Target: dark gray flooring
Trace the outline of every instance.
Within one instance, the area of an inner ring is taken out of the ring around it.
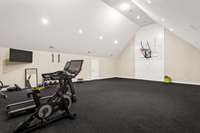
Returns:
[[[135,80],[119,79],[115,78],[115,79],[87,82],[80,84],[76,84],[76,86],[78,101],[73,107],[72,111],[78,113],[78,117],[75,121],[67,120],[63,120],[53,124],[45,128],[35,131],[35,133],[200,133],[200,87],[198,86],[183,85],[177,84],[165,84],[156,82],[152,82]],[[18,123],[28,116],[19,117],[9,120],[6,119],[3,102],[1,102],[0,117],[0,133],[11,133]]]

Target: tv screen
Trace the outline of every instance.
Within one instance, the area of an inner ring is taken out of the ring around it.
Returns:
[[[32,62],[33,52],[31,51],[27,51],[15,49],[10,48],[10,59],[8,59],[12,62],[24,62],[31,63]]]

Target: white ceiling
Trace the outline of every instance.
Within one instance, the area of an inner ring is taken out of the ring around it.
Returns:
[[[180,37],[184,39],[194,45],[195,47],[200,48],[200,0],[151,0],[152,2],[153,3],[149,4],[148,5],[147,0],[132,0],[134,3],[157,22],[163,24],[166,28],[170,29],[170,28],[174,29],[174,33],[178,35]],[[165,18],[165,23],[161,22],[161,18]]]
[[[52,51],[48,46],[54,46],[53,52],[54,51],[83,54],[88,54],[89,50],[91,55],[106,56],[111,56],[109,55],[117,56],[127,44],[127,43],[134,35],[139,28],[139,27],[144,25],[143,20],[147,21],[149,24],[153,22],[152,19],[156,22],[162,24],[167,28],[174,28],[174,33],[181,37],[200,49],[200,17],[199,10],[200,1],[196,0],[151,0],[152,4],[147,4],[147,0],[71,0],[0,0],[0,46],[27,49],[45,50]],[[137,5],[135,12],[123,12],[119,13],[119,3],[126,1],[134,4],[130,6]],[[41,18],[46,18],[49,20],[49,24],[45,25],[41,22]],[[139,20],[134,20],[137,14],[141,15],[143,19]],[[78,33],[79,28],[83,30],[83,35]],[[166,22],[161,22],[161,18],[165,18]],[[118,40],[119,44],[114,44],[114,40]],[[99,40],[99,36],[103,36],[103,40]]]
[[[27,49],[46,50],[50,51],[49,46],[53,46],[55,47],[54,51],[67,52],[72,53],[87,54],[89,50],[91,55],[108,56],[112,55],[115,56],[119,54],[125,46],[130,39],[134,36],[139,27],[138,25],[132,22],[127,18],[100,0],[0,0],[0,46]],[[41,18],[46,18],[49,20],[49,24],[45,25],[41,22]],[[83,34],[79,35],[78,31],[80,28],[83,30]],[[119,44],[114,44],[114,40],[118,40]],[[99,40],[99,36],[103,36],[103,40]]]

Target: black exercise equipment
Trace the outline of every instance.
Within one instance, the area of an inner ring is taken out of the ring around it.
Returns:
[[[72,82],[72,78],[75,78],[80,71],[79,72],[80,63],[84,63],[83,62],[83,60],[70,60],[72,61],[68,61],[65,66],[64,69],[64,70],[67,74],[71,76],[71,78],[68,78],[67,82],[69,86],[70,90],[72,94],[72,102],[76,102],[76,98],[74,86]],[[48,81],[55,80],[50,76],[55,75],[57,74],[53,73],[48,73],[46,74],[42,74],[42,76],[44,80],[44,81]],[[82,64],[81,65],[82,68]]]
[[[7,105],[6,110],[7,108],[7,114],[8,118],[10,118],[15,117],[20,115],[34,112],[34,111],[36,107],[36,106],[33,99],[29,97],[28,97],[29,99],[27,100],[14,103]],[[46,102],[47,99],[51,98],[55,88],[38,87],[34,87],[32,88],[30,84],[26,84],[29,86],[29,89],[24,89],[19,93],[24,93],[24,95],[26,95],[32,91],[33,90],[45,90],[43,94],[45,96],[41,97],[40,96],[40,100],[43,102]],[[45,91],[47,90],[48,92],[46,93]],[[48,93],[51,92],[50,94]]]
[[[33,99],[29,99],[31,100],[27,100],[14,103],[7,105],[6,110],[7,108],[7,114],[8,118],[11,118],[22,114],[29,113],[33,112],[36,107],[36,106]],[[30,83],[29,81],[31,77],[31,75],[29,75],[29,77],[27,79],[26,84],[27,88],[22,89],[22,88],[15,84],[15,88],[19,88],[17,89],[12,89],[12,91],[20,91],[21,89],[21,93],[25,93],[25,94],[29,93],[32,89],[36,90],[36,88],[32,88]],[[42,97],[41,100],[42,101],[49,99],[49,98],[53,96],[44,96],[46,97]],[[38,88],[41,89],[41,87]]]
[[[36,107],[35,102],[34,104],[34,99],[29,99],[27,100],[18,102],[7,105],[6,110],[7,108],[7,114],[8,118],[10,118],[15,117],[20,115],[34,112],[34,111]],[[47,88],[47,91],[51,91],[56,92],[54,91],[58,84],[57,80],[52,80],[51,76],[50,75],[54,73],[49,74],[49,73],[47,74],[42,74],[43,79],[45,82],[43,83],[43,87]],[[28,93],[33,90],[35,90],[35,88],[32,88],[30,84],[29,80],[31,77],[31,75],[30,75],[27,80],[27,84],[28,88],[24,88],[27,90],[25,90],[16,85],[15,86],[12,90],[16,90],[15,88],[20,88],[19,90],[27,91],[25,92]],[[67,62],[64,68],[64,71],[68,73],[70,73],[74,75],[75,77],[76,75],[76,73],[73,73],[72,68],[69,68],[70,64],[70,62],[74,62],[70,65],[73,65],[77,62],[75,61],[71,61]],[[76,98],[74,88],[71,80],[69,79],[70,90],[72,90],[72,102],[75,102],[76,100]],[[46,100],[53,96],[51,95],[46,95],[45,91],[43,97],[40,97],[41,102],[46,102]],[[55,82],[51,85],[46,83],[49,81]],[[72,66],[75,67],[77,66]],[[41,85],[40,87],[42,87]]]
[[[20,91],[24,89],[27,89],[25,88],[21,88],[19,85],[15,84],[14,83],[14,87],[11,87],[7,88],[7,91],[10,92],[16,91]]]
[[[7,108],[7,114],[8,118],[9,118],[20,115],[21,114],[32,112],[33,112],[36,106],[35,107],[34,100],[30,99],[32,100],[21,101],[21,102],[14,103],[7,105],[6,110]],[[31,90],[32,89],[29,81],[31,77],[31,75],[30,75],[27,80],[26,82],[29,82],[27,83],[28,87],[29,88],[26,88],[22,89],[22,88],[15,84],[15,87],[11,89],[7,90],[10,91],[19,91],[29,93]],[[43,100],[50,98],[48,97],[43,97],[42,100],[45,99]]]
[[[68,71],[59,71],[54,73],[44,74],[52,79],[50,80],[59,80],[59,87],[54,95],[50,98],[48,100],[46,103],[42,104],[38,95],[41,92],[38,90],[33,90],[30,94],[29,92],[29,96],[31,95],[33,98],[36,105],[36,108],[34,113],[24,122],[19,125],[14,132],[15,133],[27,133],[35,129],[45,126],[50,123],[57,121],[64,118],[75,119],[76,115],[77,114],[71,114],[69,110],[71,106],[72,102],[72,95],[74,94],[70,93],[70,91],[72,92],[70,87],[71,87],[70,83],[72,79],[73,78],[74,78],[78,75],[81,70],[83,62],[83,60],[72,60],[74,61],[70,61],[70,65],[68,69]],[[73,93],[75,94],[75,92],[73,89]]]
[[[0,81],[0,97],[6,99],[7,97],[7,96],[4,92],[9,92],[18,91],[22,91],[23,90],[19,85],[15,84],[14,83],[14,87],[9,87],[9,85],[4,85],[2,81]],[[6,89],[3,91],[2,90],[2,89]],[[24,87],[24,89],[25,89],[25,88]]]
[[[5,88],[10,87],[8,85],[4,85],[2,81],[0,81],[0,98],[6,99],[7,97],[7,95],[3,93],[2,89]]]
[[[7,114],[8,118],[10,118],[23,114],[25,114],[33,112],[36,107],[36,106],[33,99],[29,100],[24,101],[11,104],[7,105]],[[46,100],[50,98],[51,97],[53,96],[46,96],[39,99],[42,100]],[[17,108],[16,107],[16,106],[21,106]]]
[[[147,43],[146,42],[147,46],[147,47],[146,49],[143,45],[143,43],[141,40],[141,49],[140,49],[144,57],[144,58],[148,59],[152,58],[152,51],[150,45],[148,41],[146,41]]]

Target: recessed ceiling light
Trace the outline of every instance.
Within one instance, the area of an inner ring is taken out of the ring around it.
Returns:
[[[83,34],[83,30],[81,29],[79,29],[78,32],[79,34]]]
[[[99,40],[103,40],[103,36],[99,36]]]
[[[161,18],[161,22],[165,22],[165,18]]]
[[[141,17],[139,15],[135,18],[139,20]]]
[[[44,24],[48,24],[49,21],[47,20],[49,19],[43,18],[42,19],[42,23]]]
[[[171,33],[172,32],[175,30],[172,28],[169,29]]]
[[[117,39],[116,41],[115,39],[114,44],[118,44],[119,43]]]
[[[145,1],[149,4],[152,4],[152,1],[151,0],[147,0]]]
[[[163,38],[163,33],[159,33],[158,36],[159,38]]]
[[[126,11],[130,9],[130,5],[127,3],[122,3],[120,6],[120,10],[122,11]]]

